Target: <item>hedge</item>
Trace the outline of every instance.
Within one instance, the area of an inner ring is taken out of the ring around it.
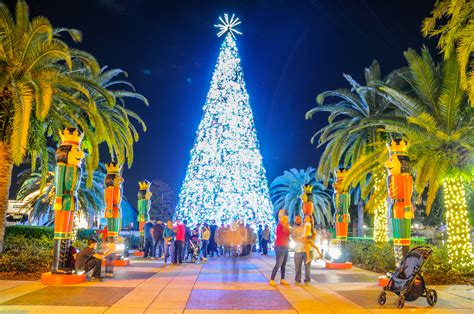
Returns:
[[[5,232],[5,237],[21,237],[29,239],[41,239],[44,237],[51,239],[54,237],[54,227],[40,227],[36,226],[16,225],[11,225],[6,227]]]

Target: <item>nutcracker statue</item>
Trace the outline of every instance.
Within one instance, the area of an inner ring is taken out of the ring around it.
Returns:
[[[145,222],[149,220],[149,212],[151,204],[151,198],[152,194],[149,190],[151,182],[145,180],[138,183],[139,185],[138,200],[137,204],[138,214],[137,220],[139,224],[140,238],[140,246],[143,246],[144,242],[144,234],[143,229]]]
[[[82,160],[85,156],[80,147],[83,135],[77,128],[66,128],[63,132],[59,131],[61,143],[57,149],[55,157],[57,163],[55,171],[55,198],[53,207],[54,213],[54,242],[52,274],[70,274],[74,270],[66,267],[74,222],[74,214],[77,209],[77,198],[76,194],[80,184],[81,174],[81,166]]]
[[[313,198],[313,194],[312,192],[313,186],[309,184],[305,184],[303,187],[303,193],[301,196],[302,204],[302,208],[303,216],[304,216],[308,215],[313,216],[314,210]]]
[[[410,173],[410,160],[407,154],[408,142],[402,139],[395,139],[391,141],[389,148],[389,160],[385,163],[388,173],[387,183],[388,189],[388,195],[390,199],[390,211],[392,219],[393,238],[395,258],[397,265],[408,252],[410,247],[411,227],[411,221],[414,217],[414,208],[411,201],[413,190],[413,179]]]
[[[122,191],[122,187],[123,179],[121,176],[121,166],[115,162],[111,163],[106,165],[107,174],[105,180],[105,200],[106,206],[105,213],[105,217],[107,221],[107,229],[109,241],[117,242],[118,234],[120,230],[121,220],[121,211]]]
[[[345,177],[347,173],[346,169],[342,168],[335,171],[335,175],[336,179],[333,185],[334,190],[333,201],[335,209],[336,242],[339,250],[340,250],[340,256],[334,259],[338,262],[344,263],[347,262],[346,252],[345,248],[347,240],[348,232],[348,227],[350,220],[349,210],[350,204],[350,192],[348,188],[344,189],[343,186]]]

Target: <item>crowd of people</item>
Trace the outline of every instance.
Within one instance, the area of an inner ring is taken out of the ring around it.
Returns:
[[[155,259],[163,259],[164,265],[179,265],[185,262],[205,262],[209,257],[220,256],[228,257],[247,256],[254,252],[258,252],[266,256],[272,244],[275,252],[276,262],[271,274],[270,285],[276,285],[275,279],[279,270],[280,272],[282,285],[290,284],[285,280],[285,273],[289,252],[290,238],[294,243],[295,283],[301,285],[302,269],[304,265],[304,283],[309,285],[311,264],[315,257],[322,258],[321,252],[315,244],[316,232],[310,218],[306,217],[302,219],[299,215],[295,217],[294,224],[290,226],[287,215],[284,213],[279,216],[279,221],[275,231],[275,240],[273,244],[269,226],[258,226],[257,231],[249,224],[239,221],[232,224],[218,226],[214,220],[209,223],[199,223],[193,226],[189,226],[186,220],[167,221],[166,224],[160,221],[148,221],[143,225],[144,241],[143,246],[144,258]],[[75,270],[80,273],[92,271],[92,279],[100,281],[101,260],[106,259],[106,275],[113,275],[113,264],[108,262],[115,257],[114,248],[106,244],[105,249],[100,255],[96,250],[97,240],[89,239],[86,248],[75,254]]]
[[[209,223],[198,223],[190,228],[186,220],[181,221],[177,220],[174,222],[169,219],[165,225],[162,221],[149,221],[144,224],[144,258],[156,259],[163,259],[165,264],[180,264],[184,261],[189,262],[207,261],[208,256],[248,256],[253,250],[255,251],[258,243],[258,251],[264,255],[268,255],[268,248],[270,241],[270,231],[269,226],[259,226],[256,233],[250,224],[239,221],[232,224],[218,226],[214,219]]]

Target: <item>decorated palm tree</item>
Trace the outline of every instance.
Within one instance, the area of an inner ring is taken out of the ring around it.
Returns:
[[[474,10],[474,6],[471,0],[441,0],[436,2],[435,6],[430,16],[423,21],[422,30],[423,35],[427,37],[434,37],[439,36],[438,46],[441,50],[444,56],[445,60],[455,56],[457,60],[460,74],[460,85],[462,89],[466,91],[470,100],[472,106],[474,106]]]
[[[3,243],[6,209],[13,165],[18,165],[27,157],[31,157],[33,170],[36,166],[37,157],[41,158],[43,164],[47,164],[47,138],[58,142],[59,135],[57,131],[66,127],[74,127],[84,132],[83,149],[87,152],[86,165],[89,175],[99,164],[99,144],[106,142],[112,160],[127,161],[129,166],[133,159],[133,142],[138,139],[135,129],[127,117],[136,115],[116,103],[117,97],[125,96],[122,91],[110,92],[110,84],[100,84],[107,81],[107,72],[102,72],[95,58],[86,52],[71,48],[58,36],[67,32],[75,42],[81,41],[81,33],[75,29],[54,28],[46,17],[36,17],[30,20],[28,7],[25,1],[19,0],[16,6],[16,14],[14,18],[5,4],[0,2],[0,173],[0,253],[3,248]],[[90,175],[87,183],[92,184],[93,179]],[[46,180],[47,168],[42,170]]]
[[[46,179],[41,171],[36,171],[31,169],[27,169],[18,174],[20,187],[16,198],[25,202],[25,207],[29,214],[30,218],[38,219],[43,215],[50,213],[51,207],[54,201],[55,193],[55,169],[56,165],[54,157],[55,151],[53,148],[48,148],[49,159],[47,165],[40,164],[41,169],[44,165],[48,170]],[[86,173],[83,173],[77,195],[79,212],[78,215],[82,215],[87,218],[97,215],[104,207],[103,190],[104,192],[105,166],[101,162],[99,166],[92,175],[93,181],[92,186],[86,187],[86,178],[90,176]]]
[[[365,127],[383,126],[389,131],[401,133],[410,143],[409,154],[416,172],[414,187],[420,201],[423,195],[426,195],[426,210],[428,215],[439,189],[443,191],[447,226],[449,257],[454,267],[461,270],[468,271],[472,269],[473,264],[467,201],[466,197],[467,185],[472,183],[474,172],[474,154],[474,118],[473,111],[461,86],[459,68],[454,55],[440,63],[435,62],[427,49],[423,48],[420,54],[411,49],[404,53],[410,71],[404,76],[410,86],[407,90],[399,90],[386,85],[380,88],[387,99],[402,112],[402,116],[389,115],[365,120]]]
[[[384,132],[383,127],[377,126],[369,128],[361,128],[364,124],[365,119],[390,114],[396,114],[396,110],[387,99],[380,95],[376,87],[381,84],[400,88],[403,84],[402,75],[405,69],[393,72],[382,78],[380,65],[375,59],[370,66],[365,69],[365,85],[361,85],[349,75],[344,74],[344,78],[349,82],[351,89],[339,89],[327,91],[318,95],[317,100],[319,106],[315,107],[306,113],[306,118],[310,120],[317,112],[329,112],[328,125],[322,128],[313,135],[312,142],[319,138],[318,147],[325,146],[318,168],[318,174],[327,181],[331,174],[340,167],[349,168],[344,181],[345,188],[352,186],[354,193],[359,196],[353,199],[358,202],[359,220],[358,230],[362,230],[363,220],[363,209],[376,214],[376,225],[374,237],[379,242],[387,241],[387,224],[386,191],[384,162],[386,158],[385,143],[387,136]],[[325,103],[328,97],[337,101],[330,103]]]
[[[298,170],[294,168],[284,172],[284,174],[274,179],[270,186],[271,197],[276,215],[280,209],[288,210],[288,214],[291,222],[293,222],[296,215],[302,215],[302,201],[301,196],[303,193],[303,186],[308,184],[313,186],[312,187],[314,209],[313,213],[316,224],[325,225],[333,222],[332,212],[332,200],[331,195],[322,183],[316,179],[316,170],[309,166],[306,170],[302,169]]]

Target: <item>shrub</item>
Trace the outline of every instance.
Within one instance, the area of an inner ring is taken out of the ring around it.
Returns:
[[[24,226],[26,225],[12,225],[6,227],[5,232],[5,237],[18,237],[18,236],[31,239],[40,239],[46,237],[52,239],[54,236],[54,228],[52,227]]]
[[[355,241],[348,241],[347,248],[350,258],[353,264],[364,269],[380,273],[385,273],[396,269],[392,243],[388,243],[378,246],[372,241],[368,240],[364,241],[359,239]],[[472,276],[466,275],[455,269],[449,264],[448,253],[446,246],[440,246],[440,247],[429,245],[433,250],[433,254],[423,267],[423,271],[425,278],[429,284],[472,284],[473,280]],[[413,244],[412,240],[412,247],[418,246],[420,244]]]
[[[97,235],[97,230],[95,229],[78,229],[77,232],[77,239],[80,240],[87,240],[93,238],[98,238]]]
[[[10,235],[5,238],[4,247],[4,253],[0,257],[0,272],[37,272],[48,271],[51,266],[52,260],[52,251],[54,244],[54,242],[51,238],[44,236],[40,239],[30,238],[23,236],[12,236]]]

